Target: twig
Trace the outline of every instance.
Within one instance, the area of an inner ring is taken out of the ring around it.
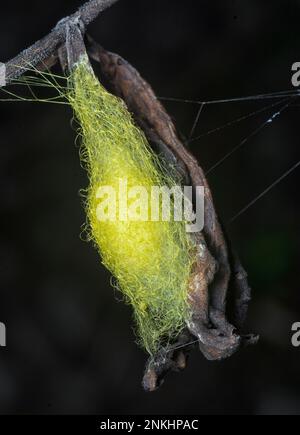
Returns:
[[[80,22],[85,27],[95,20],[99,14],[110,7],[119,0],[89,0],[73,14],[59,21],[52,31],[46,36],[25,50],[5,64],[2,64],[2,71],[4,71],[4,77],[0,78],[0,86],[5,86],[9,84],[15,79],[19,77],[29,69],[36,66],[41,63],[51,61],[51,57],[55,56],[59,47],[65,43],[68,25],[75,22]]]

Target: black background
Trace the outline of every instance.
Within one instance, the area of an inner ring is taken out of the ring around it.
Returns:
[[[144,393],[140,385],[145,356],[134,344],[130,308],[117,301],[118,297],[110,287],[110,276],[103,268],[93,247],[79,239],[80,229],[85,219],[78,191],[87,185],[86,175],[79,165],[78,150],[74,145],[75,133],[70,124],[71,111],[65,107],[32,103],[8,103],[0,102],[0,201],[1,221],[0,256],[0,320],[7,325],[7,348],[0,348],[0,413],[106,413],[253,414],[300,413],[300,350],[291,346],[291,325],[300,320],[299,271],[299,209],[298,200],[299,168],[227,229],[249,273],[254,293],[248,323],[249,330],[262,334],[258,347],[244,350],[229,360],[221,363],[209,363],[195,350],[185,373],[169,375],[162,389],[152,394]],[[291,89],[291,64],[300,60],[299,29],[300,10],[298,1],[225,0],[121,0],[112,9],[104,13],[90,28],[90,33],[104,46],[128,59],[153,86],[159,96],[204,100],[246,96]],[[291,106],[209,176],[219,213],[225,223],[243,207],[299,160],[299,105]],[[78,0],[16,1],[1,3],[0,22],[0,59],[4,62],[47,33],[59,19],[71,13],[82,3]],[[191,145],[205,171],[270,117],[277,109],[273,108],[211,135],[203,136]],[[261,101],[219,104],[205,107],[196,131],[197,135],[269,105],[274,101]],[[188,136],[198,109],[196,104],[166,103],[181,132]]]

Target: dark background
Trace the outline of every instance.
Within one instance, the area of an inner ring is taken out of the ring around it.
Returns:
[[[257,347],[244,350],[229,360],[221,363],[208,363],[197,350],[193,352],[185,373],[170,375],[161,390],[152,394],[143,393],[140,383],[146,355],[134,344],[130,308],[117,301],[117,296],[110,286],[110,276],[101,265],[97,254],[91,245],[80,240],[80,230],[85,218],[78,191],[87,185],[86,175],[79,165],[78,150],[74,145],[75,133],[70,124],[71,111],[65,107],[32,103],[1,103],[0,108],[0,215],[0,320],[7,325],[7,348],[0,348],[0,413],[108,413],[253,414],[300,413],[300,350],[291,346],[291,325],[300,320],[299,265],[299,205],[298,200],[299,168],[227,229],[248,271],[254,292],[248,323],[249,330],[260,333],[261,341]],[[245,96],[291,89],[291,64],[300,60],[299,41],[299,1],[223,0],[121,0],[112,9],[104,13],[90,28],[90,33],[105,47],[120,54],[131,62],[153,86],[159,96],[205,100]],[[253,138],[209,176],[219,213],[224,223],[299,160],[299,106],[295,104]],[[0,59],[4,62],[47,33],[59,19],[71,13],[82,3],[78,0],[53,0],[44,2],[28,0],[1,4],[0,23]],[[273,108],[211,135],[203,136],[191,145],[205,171],[270,117],[277,109]],[[270,100],[217,104],[205,108],[196,131],[197,135],[271,104]],[[196,104],[166,103],[182,134],[188,135],[198,109]]]

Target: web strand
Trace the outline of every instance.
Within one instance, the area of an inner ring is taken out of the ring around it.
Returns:
[[[199,120],[205,105],[204,103],[202,104],[201,104],[196,117],[192,128],[189,137],[189,141],[190,143],[194,135],[196,129],[198,125]]]
[[[220,126],[203,133],[187,142],[189,144],[194,142],[202,138],[221,131],[227,128],[237,124],[241,122],[264,112],[278,106],[283,103],[282,102],[282,101],[277,102],[273,103],[270,105],[266,106],[261,109],[254,111],[228,122]]]
[[[272,99],[279,99],[291,97],[295,97],[300,96],[300,91],[290,90],[286,90],[288,91],[283,91],[271,93],[261,94],[253,96],[240,97],[236,98],[219,99],[204,101],[184,99],[168,97],[159,97],[160,101],[165,101],[181,103],[189,104],[204,105],[220,104],[231,103],[235,103],[250,101],[254,101]]]
[[[266,195],[274,188],[279,184],[297,169],[300,165],[300,161],[299,161],[294,165],[286,172],[276,180],[267,188],[253,200],[239,212],[233,217],[231,219],[229,223],[231,224],[233,223],[242,215],[247,211],[261,199]]]
[[[213,165],[206,173],[206,176],[210,174],[230,157],[247,143],[251,139],[263,130],[272,123],[277,118],[290,106],[292,102],[291,101],[286,104],[278,111],[277,111],[257,128],[250,134],[245,138],[235,147],[222,158]],[[280,102],[282,103],[287,100],[284,100]]]

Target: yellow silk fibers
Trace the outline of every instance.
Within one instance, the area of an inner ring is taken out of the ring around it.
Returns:
[[[191,243],[185,229],[185,222],[163,221],[153,222],[149,220],[143,222],[130,220],[123,222],[118,218],[119,204],[117,199],[117,221],[99,221],[96,210],[99,204],[97,193],[100,186],[113,186],[118,195],[120,178],[128,181],[128,188],[135,186],[145,186],[150,197],[151,186],[174,186],[176,182],[175,178],[169,175],[150,147],[143,133],[135,124],[123,101],[107,92],[97,79],[84,57],[75,67],[69,79],[69,88],[68,99],[79,123],[82,140],[81,158],[87,170],[90,182],[86,197],[86,207],[90,237],[98,248],[103,264],[109,269],[116,279],[120,290],[126,297],[126,301],[133,307],[139,341],[144,348],[152,355],[176,337],[180,332],[188,315],[187,290],[192,264]]]

